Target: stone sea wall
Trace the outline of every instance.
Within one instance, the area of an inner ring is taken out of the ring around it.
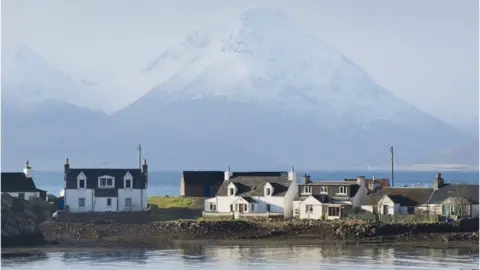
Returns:
[[[138,224],[105,223],[101,224],[72,222],[54,222],[50,221],[42,224],[41,229],[48,236],[61,235],[67,235],[74,239],[99,239],[111,237],[140,238],[149,238],[156,237],[170,239],[257,239],[277,237],[292,238],[303,237],[329,240],[383,238],[392,238],[416,240],[429,239],[440,236],[447,240],[478,240],[478,218],[467,222],[448,224],[442,223],[420,224],[395,223],[391,224],[373,223],[355,220],[323,221],[265,221],[261,222],[243,221],[199,221],[183,220]]]

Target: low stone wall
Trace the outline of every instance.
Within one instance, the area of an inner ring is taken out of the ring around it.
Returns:
[[[58,213],[56,220],[58,222],[66,222],[88,224],[110,224],[114,223],[129,224],[142,224],[147,223],[152,221],[152,218],[149,212],[145,211],[126,211],[124,212],[84,212],[78,213],[66,212],[62,212]]]
[[[416,224],[389,223],[389,224],[347,220],[329,221],[255,221],[196,221],[182,220],[140,224],[90,224],[55,222],[49,222],[42,225],[42,230],[47,234],[66,234],[78,239],[98,239],[111,236],[115,236],[131,238],[153,238],[158,237],[172,239],[256,239],[280,236],[285,237],[308,237],[328,240],[347,239],[363,239],[379,237],[401,237],[411,239],[429,239],[436,235],[446,235],[446,237],[473,240],[478,239],[478,218],[477,223],[473,220],[468,222],[449,224],[440,223]]]

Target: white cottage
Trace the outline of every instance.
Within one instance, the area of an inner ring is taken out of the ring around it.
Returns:
[[[1,192],[10,194],[11,196],[26,200],[31,199],[37,198],[41,199],[46,200],[46,191],[37,188],[32,177],[31,172],[31,168],[28,160],[27,160],[23,169],[23,172],[1,172]]]
[[[71,212],[87,212],[92,211],[96,212],[115,211],[141,211],[147,209],[147,201],[148,167],[145,159],[142,168],[122,169],[109,169],[101,168],[97,169],[85,168],[71,168],[67,158],[64,167],[65,172],[64,197],[65,204]]]
[[[298,187],[295,173],[293,168],[288,172],[240,172],[232,173],[229,167],[225,173],[224,181],[218,191],[216,197],[205,200],[204,216],[223,216],[239,218],[242,217],[266,217],[281,216],[287,218],[291,218],[293,214],[293,200],[297,193]]]

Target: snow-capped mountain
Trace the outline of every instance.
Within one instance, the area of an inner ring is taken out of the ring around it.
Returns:
[[[77,80],[57,68],[27,46],[21,45],[6,47],[2,47],[2,71],[1,82],[2,98],[7,99],[20,104],[30,105],[53,99],[73,104],[77,106],[104,111],[110,111],[115,107],[111,99],[104,99],[108,94],[103,85],[93,84],[84,80]]]
[[[212,97],[220,97],[236,101],[259,102],[264,106],[273,106],[297,112],[305,111],[312,112],[328,109],[329,113],[340,117],[347,116],[356,120],[388,119],[392,121],[399,121],[404,113],[412,110],[412,106],[400,100],[378,85],[360,68],[352,63],[341,54],[317,38],[302,30],[285,14],[279,11],[264,9],[247,10],[235,24],[206,31],[199,31],[187,37],[185,41],[177,47],[171,48],[147,65],[143,71],[148,81],[158,77],[161,82],[151,94],[166,100],[197,99]]]
[[[182,133],[189,133],[197,137],[215,139],[286,163],[290,162],[307,168],[350,167],[366,161],[370,164],[388,165],[388,146],[395,145],[401,162],[407,162],[423,152],[430,152],[457,144],[467,137],[439,120],[401,100],[374,82],[368,74],[341,54],[317,38],[304,31],[281,12],[265,9],[246,10],[233,25],[198,31],[187,37],[183,43],[169,49],[149,63],[142,71],[146,80],[154,86],[150,92],[126,108],[113,115],[120,121],[138,121],[150,126],[157,126],[159,140],[175,130]]]

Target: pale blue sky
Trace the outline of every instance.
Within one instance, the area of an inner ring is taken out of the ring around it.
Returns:
[[[41,1],[3,0],[2,5],[2,44],[26,44],[56,66],[75,77],[93,81],[110,81],[133,72],[139,73],[143,66],[167,47],[174,45],[195,29],[229,21],[247,9],[257,7],[271,7],[285,11],[310,31],[326,41],[368,72],[377,82],[400,97],[449,122],[478,121],[479,103],[478,68],[479,32],[478,1],[474,0],[385,0],[278,1],[197,1],[127,0]]]

